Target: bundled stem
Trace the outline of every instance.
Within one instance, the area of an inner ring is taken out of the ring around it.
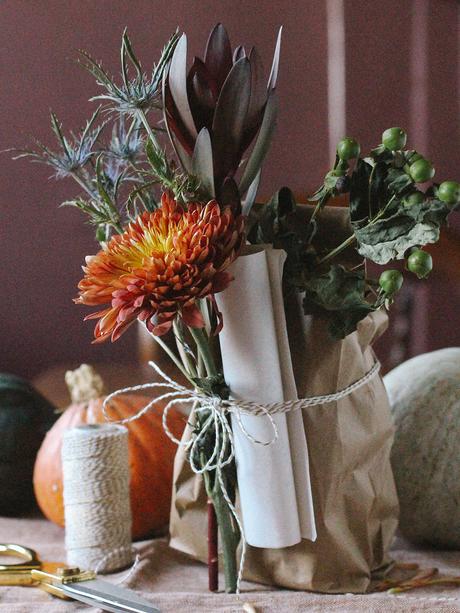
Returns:
[[[208,498],[207,505],[208,529],[208,571],[209,591],[218,591],[218,529],[217,518],[213,502],[211,498]]]
[[[234,518],[226,496],[234,504],[236,493],[236,474],[234,461],[222,467],[203,471],[203,478],[208,500],[208,544],[209,584],[211,592],[216,590],[218,585],[218,558],[217,553],[218,531],[222,548],[226,591],[230,593],[236,592],[238,576],[237,561],[237,550],[240,538],[240,532]],[[199,379],[196,379],[197,370],[200,377],[205,374],[208,379],[216,378],[219,374],[212,351],[210,339],[205,329],[187,328],[196,346],[196,365],[192,364],[191,356],[186,351],[179,351],[180,357],[175,354],[159,336],[155,338],[186,377],[196,386]],[[202,470],[206,467],[210,458],[210,449],[217,449],[218,457],[225,441],[215,439],[207,441],[200,452],[199,461]],[[185,342],[183,335],[176,322],[174,326],[174,334],[179,344]],[[197,414],[196,428],[199,432],[208,415]],[[222,436],[216,431],[215,437]]]
[[[233,504],[235,497],[235,479],[231,473],[235,471],[233,463],[224,468],[219,477],[216,470],[204,472],[204,481],[208,497],[212,500],[217,519],[218,526],[223,553],[224,569],[226,591],[233,594],[237,588],[237,571],[236,554],[240,538],[239,529],[235,524],[232,512],[224,495],[222,488],[221,480]],[[190,328],[190,332],[196,343],[197,349],[202,358],[208,377],[212,377],[218,374],[214,359],[206,332],[202,329]],[[202,458],[202,468],[206,462],[206,458]],[[217,441],[219,448],[223,442]]]

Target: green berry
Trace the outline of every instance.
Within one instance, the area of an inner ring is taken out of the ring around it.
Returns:
[[[423,279],[427,277],[431,271],[433,267],[433,263],[431,255],[427,252],[421,249],[415,249],[410,255],[407,260],[407,266],[408,270],[415,274],[419,279]]]
[[[341,161],[342,160],[348,160],[353,159],[358,157],[360,153],[360,145],[354,138],[346,137],[339,141],[337,148],[337,153]]]
[[[455,181],[443,181],[439,186],[437,194],[438,198],[442,201],[448,204],[455,204],[459,202],[460,198],[460,184]]]
[[[424,158],[420,158],[411,164],[409,168],[409,173],[414,182],[419,183],[423,183],[432,179],[435,173],[435,169],[429,161]]]
[[[383,291],[388,297],[392,297],[396,292],[400,290],[403,284],[404,279],[402,273],[395,269],[388,269],[383,271],[379,279],[379,284]]]
[[[404,205],[409,207],[415,205],[420,204],[425,201],[425,196],[422,192],[418,191],[415,191],[404,198]]]
[[[407,135],[405,131],[398,127],[394,127],[385,130],[382,135],[382,143],[386,149],[393,151],[402,150],[406,144],[407,139]]]

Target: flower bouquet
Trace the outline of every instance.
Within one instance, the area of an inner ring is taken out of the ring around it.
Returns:
[[[406,149],[406,133],[398,127],[384,131],[382,143],[363,157],[356,139],[341,139],[333,166],[307,206],[298,203],[289,188],[282,188],[267,204],[256,201],[262,166],[277,120],[277,81],[281,42],[280,30],[269,74],[256,50],[232,49],[225,29],[219,24],[211,32],[203,59],[195,58],[187,70],[187,36],[172,35],[150,75],[144,71],[125,32],[121,41],[121,79],[114,79],[84,51],[81,59],[102,90],[95,97],[108,113],[102,122],[100,106],[80,134],[66,136],[55,114],[50,117],[60,150],[41,145],[17,154],[53,166],[57,177],[72,177],[83,192],[63,204],[80,209],[94,226],[101,250],[87,259],[76,302],[98,308],[85,319],[95,319],[94,342],[115,341],[134,323],[140,320],[189,384],[185,386],[168,377],[153,363],[158,377],[149,386],[157,393],[137,417],[166,399],[163,423],[168,435],[167,411],[177,403],[189,409],[189,420],[176,457],[170,529],[172,546],[209,563],[210,589],[216,590],[219,550],[222,554],[226,591],[238,592],[242,576],[287,587],[333,592],[366,591],[372,573],[388,564],[387,552],[397,524],[397,501],[389,460],[393,429],[386,395],[371,344],[386,328],[386,313],[404,280],[400,268],[385,269],[376,281],[367,274],[366,260],[383,266],[395,260],[405,261],[408,271],[424,279],[433,267],[430,254],[421,247],[438,240],[441,226],[460,199],[460,186],[453,180],[420,188],[434,177],[433,165],[414,150]],[[337,195],[345,199],[346,206],[326,206]],[[104,137],[112,123],[111,138]]]

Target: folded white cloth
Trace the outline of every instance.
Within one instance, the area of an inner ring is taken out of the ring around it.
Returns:
[[[231,271],[235,278],[231,285],[216,298],[224,319],[224,326],[220,336],[224,374],[233,397],[265,403],[297,399],[297,395],[288,341],[282,291],[282,275],[286,255],[284,251],[266,247],[251,248],[236,260]],[[301,411],[272,415],[278,431],[278,440],[267,446],[252,443],[235,423],[234,429],[235,447],[240,502],[246,540],[252,547],[279,548],[297,544],[302,538],[316,540],[316,531],[308,462],[308,452]],[[258,441],[270,441],[273,437],[273,428],[269,420],[262,416],[242,415],[241,419],[246,430]]]

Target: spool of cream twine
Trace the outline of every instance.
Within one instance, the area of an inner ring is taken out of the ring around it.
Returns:
[[[99,572],[111,572],[128,566],[133,560],[133,553],[131,537],[131,516],[129,488],[128,431],[124,426],[111,424],[78,426],[65,432],[62,450],[63,474],[67,561],[69,565]]]

